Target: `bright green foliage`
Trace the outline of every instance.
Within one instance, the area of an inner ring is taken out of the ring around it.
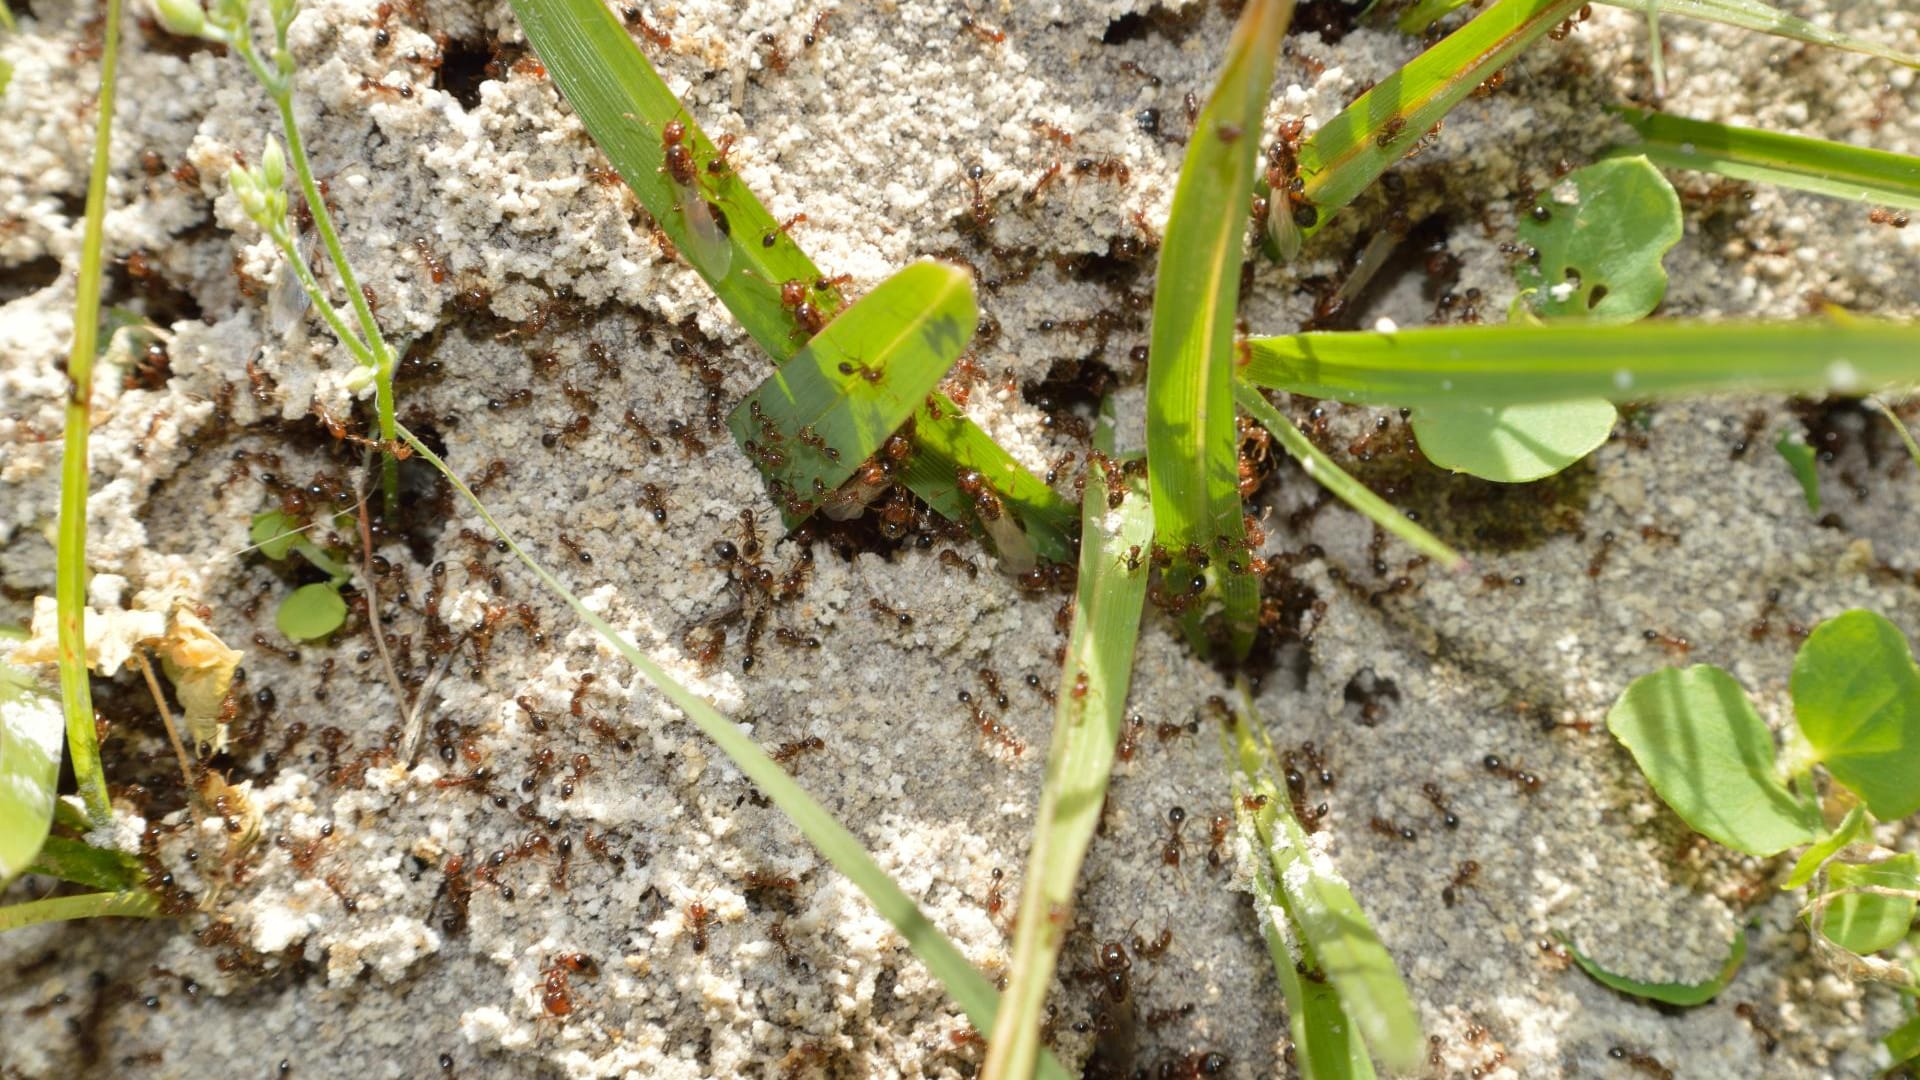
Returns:
[[[1538,258],[1516,264],[1514,277],[1523,291],[1520,302],[1541,318],[1608,323],[1630,322],[1651,313],[1663,296],[1668,281],[1660,260],[1682,236],[1681,208],[1671,185],[1643,158],[1603,161],[1576,171],[1560,181],[1536,212],[1520,220],[1518,240],[1538,251]],[[1418,407],[1410,420],[1423,452],[1437,465],[1492,481],[1514,483],[1540,479],[1563,470],[1607,441],[1618,414],[1604,397],[1502,406]]]
[[[0,662],[0,887],[22,872],[35,857],[47,837],[54,812],[63,727],[59,699],[40,690],[29,673]]]
[[[777,363],[796,354],[802,336],[782,296],[783,286],[792,282],[824,317],[833,317],[843,302],[837,287],[819,288],[826,277],[729,167],[714,168],[718,150],[669,89],[610,9],[597,0],[514,0],[514,13],[553,79],[594,140],[651,215],[743,327]],[[916,438],[914,457],[905,477],[909,488],[940,512],[961,521],[973,503],[954,494],[955,476],[965,467],[992,479],[997,494],[1020,518],[1037,553],[1060,562],[1072,558],[1063,533],[1073,522],[1072,507],[1023,469],[950,400],[936,393],[915,413],[916,431],[938,429],[938,438]],[[681,141],[698,167],[693,190],[682,186],[665,170],[664,126],[674,120],[686,129]]]
[[[1316,232],[1387,170],[1400,162],[1412,146],[1477,87],[1521,52],[1578,10],[1584,0],[1494,0],[1477,17],[1380,82],[1300,144],[1298,155],[1299,174],[1305,183],[1301,197],[1317,211],[1314,224],[1302,227],[1295,222],[1288,198],[1270,198],[1269,230],[1281,255],[1290,259],[1304,238]]]
[[[1059,685],[1052,740],[1019,911],[1008,984],[1001,1001],[997,1032],[984,1067],[987,1080],[1029,1077],[1040,1045],[1041,1015],[1066,929],[1049,917],[1049,911],[1070,909],[1080,869],[1103,807],[1121,728],[1149,572],[1143,555],[1152,541],[1152,516],[1140,481],[1129,481],[1121,506],[1109,510],[1106,479],[1110,465],[1097,459],[1089,465],[1082,508],[1082,540],[1073,623]],[[1111,420],[1103,419],[1094,444],[1112,450]]]
[[[978,315],[968,271],[948,264],[923,262],[902,269],[835,319],[739,404],[729,416],[729,426],[740,445],[770,479],[788,527],[795,526],[823,503],[832,507],[832,494],[916,411],[972,338]]]
[[[1565,324],[1441,327],[1385,332],[1312,333],[1250,339],[1251,361],[1239,368],[1238,377],[1255,385],[1338,401],[1414,407],[1425,405],[1489,406],[1602,397],[1618,402],[1718,393],[1753,392],[1862,394],[1877,388],[1920,382],[1920,328],[1906,323],[1850,318],[1757,322],[1645,321],[1623,325]]]
[[[81,841],[58,835],[48,837],[31,868],[31,872],[95,889],[110,891],[124,891],[139,888],[146,873],[138,857],[129,854],[91,847]]]
[[[1747,952],[1746,934],[1743,929],[1734,938],[1728,960],[1714,978],[1700,983],[1647,983],[1625,977],[1606,970],[1581,952],[1562,934],[1560,939],[1577,964],[1591,977],[1618,992],[1674,1006],[1689,1007],[1707,1003],[1724,990],[1738,972]]]
[[[1697,120],[1621,107],[1614,111],[1639,134],[1641,141],[1622,148],[1615,153],[1642,155],[1663,168],[1695,170],[1846,199],[1909,209],[1920,209],[1920,158],[1813,138]]]
[[[1805,886],[1826,862],[1841,850],[1866,834],[1869,824],[1863,807],[1855,804],[1832,833],[1807,848],[1800,856],[1783,887],[1787,889],[1796,889]]]
[[[1893,946],[1905,936],[1915,917],[1916,901],[1913,895],[1848,894],[1834,897],[1824,911],[1821,931],[1828,939],[1843,948],[1862,956]],[[1828,889],[1836,894],[1850,888],[1877,887],[1920,895],[1920,856],[1909,851],[1875,863],[1834,862],[1828,866]]]
[[[1498,482],[1519,483],[1545,478],[1566,468],[1606,442],[1618,416],[1613,405],[1601,398],[1576,401],[1473,408],[1420,407],[1414,410],[1409,420],[1423,453],[1437,466]]]
[[[1784,431],[1775,444],[1775,449],[1785,461],[1800,485],[1809,511],[1818,513],[1821,505],[1820,482],[1816,466],[1817,455],[1813,448],[1805,442],[1804,438],[1791,431]]]
[[[1920,675],[1906,637],[1888,619],[1870,611],[1852,610],[1818,625],[1802,646],[1794,663],[1790,687],[1799,729],[1833,777],[1861,796],[1876,817],[1891,821],[1920,810]]]
[[[675,679],[530,556],[498,523],[485,506],[434,452],[403,426],[399,429],[402,440],[442,475],[527,569],[675,706],[737,766],[743,775],[780,810],[834,868],[847,877],[894,928],[963,1010],[976,1028],[991,1038],[995,1028],[999,997],[991,984],[870,856],[857,839],[734,722]],[[1066,1080],[1066,1073],[1049,1051],[1041,1053],[1037,1075],[1045,1080]]]
[[[1608,714],[1608,728],[1629,750],[1657,793],[1690,827],[1724,845],[1754,855],[1768,856],[1814,839],[1822,829],[1816,813],[1793,797],[1776,774],[1775,751],[1771,734],[1734,678],[1716,666],[1696,665],[1684,669],[1666,668],[1634,680]]]
[[[1920,1015],[1915,1015],[1884,1037],[1883,1042],[1889,1052],[1893,1064],[1897,1065],[1920,1058]]]
[[[347,608],[336,587],[330,583],[311,583],[298,588],[281,603],[276,612],[276,626],[289,640],[300,642],[323,638],[341,626],[345,620]]]
[[[1518,240],[1538,250],[1540,258],[1520,261],[1513,272],[1530,308],[1543,319],[1573,318],[1599,322],[1629,322],[1648,316],[1662,300],[1668,281],[1661,260],[1683,235],[1682,212],[1675,190],[1644,157],[1612,158],[1578,169],[1557,183],[1517,225]]]
[[[1920,56],[1902,52],[1858,37],[1829,30],[1783,12],[1763,0],[1604,0],[1613,6],[1651,14],[1656,7],[1661,14],[1690,17],[1763,32],[1812,44],[1823,45],[1874,56],[1910,67],[1920,66]]]
[[[1221,735],[1233,779],[1234,802],[1257,865],[1256,881],[1266,881],[1266,893],[1256,892],[1263,923],[1284,919],[1287,925],[1262,926],[1284,991],[1293,986],[1289,999],[1297,1046],[1319,1036],[1309,1052],[1329,1075],[1364,1074],[1351,1069],[1360,1048],[1337,1038],[1345,1024],[1331,1016],[1330,1005],[1337,1005],[1368,1050],[1389,1070],[1410,1070],[1418,1062],[1423,1046],[1418,1016],[1394,964],[1344,880],[1313,854],[1306,832],[1293,817],[1276,777],[1273,747],[1253,716],[1250,701],[1245,714]],[[1317,977],[1330,983],[1339,1000],[1333,1003],[1307,997],[1303,983]],[[1284,971],[1297,962],[1306,965],[1307,980],[1290,979]],[[1293,955],[1282,957],[1274,936],[1298,946]],[[1262,800],[1257,810],[1249,809],[1247,798]]]
[[[1303,469],[1331,493],[1401,540],[1449,569],[1465,567],[1464,558],[1424,528],[1394,508],[1348,473],[1310,441],[1289,418],[1283,415],[1263,397],[1259,389],[1244,382],[1235,382],[1235,398],[1239,405],[1272,434],[1301,465]]]
[[[338,591],[351,578],[351,571],[324,549],[315,544],[293,520],[278,510],[270,510],[254,516],[250,529],[250,537],[256,548],[271,559],[280,560],[295,552],[329,575],[329,581],[301,586],[283,600],[276,614],[276,625],[289,640],[304,641],[325,637],[344,623],[347,608]]]
[[[1184,554],[1191,546],[1209,554],[1205,575],[1224,601],[1227,630],[1236,656],[1246,655],[1255,629],[1257,590],[1249,575],[1227,571],[1225,555],[1245,546],[1238,486],[1232,381],[1235,318],[1259,131],[1269,99],[1275,61],[1292,9],[1292,0],[1253,0],[1242,12],[1212,94],[1198,116],[1175,190],[1156,277],[1147,391],[1149,480],[1158,542],[1176,554],[1165,580],[1183,584],[1203,574],[1197,562]],[[1201,644],[1197,603],[1183,621],[1190,640]]]

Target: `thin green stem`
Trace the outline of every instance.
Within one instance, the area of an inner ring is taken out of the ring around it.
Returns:
[[[271,236],[314,306],[320,313],[335,335],[364,366],[378,368],[371,350],[347,326],[322,289],[286,229],[277,228],[272,231]]]
[[[161,914],[158,898],[144,889],[119,892],[99,892],[49,898],[0,908],[0,932],[43,923],[110,916],[150,918]],[[119,0],[109,0],[110,7],[117,7]]]
[[[86,542],[93,365],[97,345],[102,274],[103,224],[119,38],[120,0],[108,0],[93,157],[87,192],[81,261],[77,282],[74,333],[67,368],[70,383],[64,434],[56,580],[61,686],[67,733],[76,779],[91,818],[97,825],[110,819],[111,807],[102,769],[86,659],[85,618],[87,577]]]

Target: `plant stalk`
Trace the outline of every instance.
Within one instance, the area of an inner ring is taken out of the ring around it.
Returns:
[[[69,747],[76,779],[92,822],[103,825],[112,814],[102,768],[86,658],[85,618],[87,577],[86,554],[87,504],[90,483],[89,441],[92,418],[93,364],[97,348],[102,274],[103,224],[120,31],[121,0],[108,0],[93,154],[87,192],[81,261],[76,287],[74,334],[68,359],[69,395],[64,428],[61,501],[58,527],[56,585],[60,680]]]

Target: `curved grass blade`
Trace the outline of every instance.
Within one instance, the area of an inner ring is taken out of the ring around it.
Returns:
[[[1095,458],[1088,467],[1075,613],[1057,699],[1056,718],[1013,945],[1010,981],[1001,1000],[996,1039],[990,1045],[984,1071],[987,1080],[1029,1077],[1040,1046],[1040,1015],[1070,919],[1058,917],[1071,910],[1076,881],[1106,795],[1128,689],[1149,571],[1142,553],[1152,541],[1153,520],[1142,483],[1129,481],[1122,505],[1110,510],[1106,495],[1109,463]],[[1103,419],[1094,444],[1111,450],[1111,420]]]
[[[94,823],[103,825],[112,814],[100,759],[85,653],[86,557],[86,512],[90,478],[88,444],[92,420],[93,371],[100,318],[103,230],[121,17],[120,0],[107,0],[92,166],[88,183],[80,267],[77,281],[74,333],[68,360],[69,393],[64,426],[56,576],[60,678],[69,749],[78,785]]]
[[[925,261],[900,270],[825,327],[733,410],[727,421],[737,441],[771,481],[789,528],[796,525],[851,476],[922,404],[970,340],[978,318],[969,272],[956,266]]]
[[[903,474],[910,489],[937,512],[952,520],[964,521],[973,516],[971,501],[958,489],[957,476],[962,469],[981,473],[1014,513],[1038,556],[1057,563],[1073,562],[1074,508],[1038,478],[1020,466],[946,398],[937,394],[932,405],[921,409],[914,418],[912,455]]]
[[[43,899],[0,908],[0,932],[51,922],[104,917],[124,917],[151,918],[162,914],[158,898],[152,893],[142,890],[115,892],[99,892]]]
[[[1149,474],[1156,534],[1175,555],[1167,580],[1184,583],[1199,573],[1196,561],[1183,553],[1192,547],[1218,555],[1245,545],[1237,481],[1234,418],[1231,394],[1234,324],[1257,145],[1280,42],[1292,14],[1292,0],[1253,0],[1243,11],[1230,40],[1225,66],[1196,124],[1174,193],[1156,280],[1147,385]],[[1254,631],[1257,590],[1247,574],[1208,571],[1225,604],[1227,628],[1236,657],[1246,655]],[[1190,641],[1202,646],[1198,606],[1182,621]]]
[[[1805,20],[1787,14],[1760,0],[1602,0],[1612,6],[1645,13],[1689,17],[1873,56],[1909,67],[1920,67],[1920,57],[1854,36],[1825,29]]]
[[[1418,1063],[1423,1042],[1417,1012],[1391,958],[1343,879],[1314,857],[1305,831],[1294,818],[1277,783],[1272,745],[1253,712],[1250,690],[1241,679],[1242,713],[1222,737],[1238,792],[1264,801],[1252,814],[1256,837],[1254,859],[1268,858],[1285,913],[1297,929],[1300,940],[1319,963],[1319,972],[1330,982],[1354,1027],[1374,1056],[1391,1070],[1410,1070]],[[1245,802],[1236,797],[1236,805],[1245,809]]]
[[[59,700],[39,689],[30,673],[0,662],[0,888],[31,864],[47,838],[54,813],[63,728]]]
[[[1642,154],[1661,167],[1705,172],[1845,199],[1920,211],[1920,157],[1788,134],[1691,119],[1622,106],[1611,110],[1634,129],[1642,141],[1614,150],[1614,156]]]
[[[435,454],[402,425],[399,437],[438,471],[507,546],[515,557],[707,736],[764,795],[769,798],[830,863],[853,883],[903,938],[979,1030],[991,1037],[998,1005],[998,993],[865,850],[857,839],[734,722],[672,677],[622,633],[583,604],[579,598],[533,558],[500,525],[470,488]],[[1051,1080],[1066,1080],[1067,1074],[1049,1052],[1041,1058],[1038,1074]]]
[[[1277,228],[1298,229],[1294,242],[1312,235],[1394,164],[1457,104],[1525,48],[1577,11],[1584,0],[1497,0],[1482,13],[1376,85],[1299,145],[1297,157],[1305,201],[1317,210],[1317,220],[1305,227],[1294,225],[1285,198],[1274,198],[1270,220]]]
[[[1747,952],[1746,932],[1742,928],[1732,943],[1728,960],[1716,976],[1702,983],[1646,983],[1610,972],[1580,952],[1566,934],[1555,932],[1558,938],[1578,965],[1592,978],[1621,993],[1681,1007],[1690,1007],[1707,1003],[1724,990],[1738,972]]]
[[[1863,806],[1856,804],[1849,811],[1833,832],[1807,848],[1796,861],[1791,873],[1782,887],[1789,890],[1799,888],[1807,884],[1827,861],[1863,835],[1869,826]]]
[[[141,883],[145,873],[138,859],[127,853],[96,848],[77,840],[56,835],[48,837],[29,872],[108,892],[123,892],[136,889]]]
[[[1239,369],[1239,378],[1254,385],[1338,401],[1409,407],[1419,405],[1496,406],[1602,397],[1617,403],[1713,393],[1752,392],[1862,394],[1878,388],[1920,382],[1920,326],[1850,317],[1766,322],[1647,321],[1619,326],[1521,325],[1428,328],[1392,332],[1312,333],[1250,340],[1252,360]]]
[[[746,330],[778,364],[799,351],[795,318],[782,301],[783,284],[815,286],[826,278],[735,173],[606,6],[596,0],[512,0],[515,14],[553,79],[590,134],[654,220]],[[944,442],[919,444],[915,453],[927,468],[909,472],[908,485],[924,500],[954,517],[959,504],[950,497],[940,506],[962,461],[988,475],[1023,474],[1025,482],[1000,484],[1001,495],[1022,518],[1072,519],[1069,505],[1024,470],[944,396],[935,394],[917,414],[923,425],[937,408],[949,437]],[[695,172],[691,186],[678,183],[666,170],[665,128],[675,120],[685,129],[678,143],[689,152]],[[809,289],[808,298],[829,319],[838,311],[843,297],[831,287]],[[707,225],[709,221],[725,235],[724,254]]]
[[[1235,397],[1240,406],[1280,441],[1310,475],[1331,493],[1399,539],[1451,570],[1461,570],[1467,565],[1464,557],[1360,483],[1311,442],[1298,427],[1265,399],[1256,387],[1245,382],[1235,382]]]

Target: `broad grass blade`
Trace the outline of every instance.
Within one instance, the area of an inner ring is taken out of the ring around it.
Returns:
[[[825,277],[729,166],[714,167],[719,150],[669,89],[608,7],[597,0],[513,0],[513,10],[549,73],[590,134],[648,212],[744,328],[778,364],[799,351],[795,317],[782,301],[782,286],[793,281],[809,287]],[[909,474],[908,485],[932,506],[939,501],[940,489],[921,489],[921,477],[943,477],[949,490],[958,462],[949,453],[963,453],[970,466],[993,476],[1025,471],[950,401],[936,393],[919,413],[924,420],[938,408],[949,435],[945,442],[917,448],[927,467]],[[1001,484],[1002,497],[1022,516],[1071,520],[1071,509],[1061,498],[1027,474],[1027,482]],[[677,183],[666,169],[665,128],[675,120],[685,128],[679,144],[687,149],[697,170],[693,186]],[[830,318],[840,306],[837,289],[811,290],[810,299]],[[724,235],[724,249],[715,240],[714,229]]]
[[[1029,1077],[1039,1048],[1041,1013],[1069,920],[1055,916],[1071,910],[1076,881],[1106,796],[1128,689],[1149,572],[1146,554],[1154,525],[1142,483],[1127,481],[1123,502],[1111,510],[1107,484],[1108,470],[1121,464],[1094,459],[1087,469],[1075,614],[1057,697],[1056,718],[1017,923],[1009,984],[1002,998],[996,1039],[991,1043],[985,1067],[986,1080]],[[1111,450],[1111,422],[1102,420],[1106,449]]]
[[[1641,154],[1661,167],[1705,172],[1846,199],[1920,211],[1920,157],[1794,135],[1697,120],[1631,108],[1617,108],[1612,111],[1635,129],[1642,141],[1617,149],[1615,155]]]
[[[1253,0],[1243,11],[1228,46],[1226,62],[1210,98],[1197,119],[1173,199],[1156,280],[1148,376],[1148,457],[1156,534],[1175,555],[1166,580],[1183,584],[1201,574],[1196,561],[1184,553],[1195,547],[1219,568],[1245,544],[1237,482],[1232,381],[1234,326],[1258,138],[1270,92],[1275,59],[1293,8],[1291,0]],[[1257,589],[1248,574],[1208,571],[1225,604],[1226,625],[1235,655],[1245,656],[1255,629]],[[1197,604],[1183,621],[1189,639],[1202,644]]]
[[[1624,402],[1714,393],[1761,392],[1858,395],[1880,388],[1920,383],[1920,326],[1844,316],[1786,321],[1650,321],[1614,326],[1553,325],[1426,328],[1392,332],[1314,333],[1251,340],[1251,361],[1240,368],[1239,378],[1254,385],[1338,401],[1397,406],[1435,405],[1492,406],[1598,398]]]
[[[737,441],[771,481],[788,527],[795,526],[845,482],[924,402],[972,337],[978,315],[968,270],[947,264],[923,262],[902,269],[832,321],[733,410],[727,422]]]

